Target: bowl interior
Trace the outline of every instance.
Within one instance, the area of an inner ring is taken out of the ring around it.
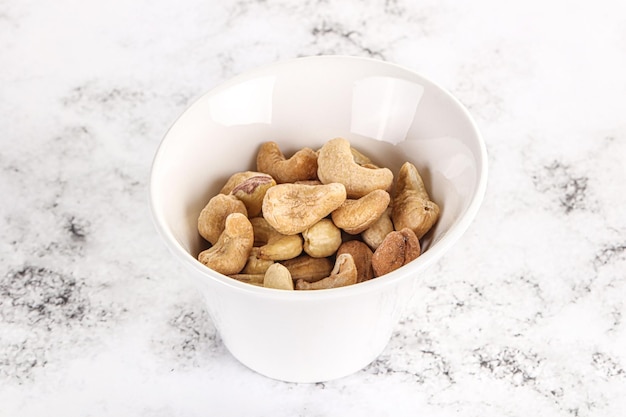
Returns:
[[[395,65],[375,60],[345,57],[313,57],[282,62],[255,70],[234,78],[202,96],[175,122],[164,138],[154,160],[151,182],[151,203],[157,227],[173,249],[185,256],[195,257],[205,246],[196,229],[198,213],[234,172],[256,169],[255,160],[260,142],[275,140],[287,156],[303,147],[320,148],[327,140],[340,136],[350,140],[353,146],[370,157],[377,165],[389,167],[396,175],[402,163],[408,160],[417,166],[433,199],[442,208],[440,220],[423,241],[424,249],[435,248],[438,242],[455,240],[469,224],[478,208],[486,183],[486,153],[480,136],[470,116],[459,102],[439,87],[416,73]]]

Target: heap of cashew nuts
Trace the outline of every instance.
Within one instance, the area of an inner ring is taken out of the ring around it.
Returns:
[[[327,142],[317,152],[307,147],[300,150],[287,159],[274,141],[262,143],[257,155],[257,170],[240,172],[231,176],[218,194],[207,203],[198,219],[198,233],[212,245],[198,255],[198,260],[215,271],[247,283],[273,288],[294,290],[325,289],[349,285],[375,278],[395,270],[417,258],[421,252],[420,239],[431,229],[439,215],[439,207],[430,199],[415,165],[408,162],[403,164],[395,181],[391,170],[374,165],[370,159],[352,147],[346,139],[336,138]]]

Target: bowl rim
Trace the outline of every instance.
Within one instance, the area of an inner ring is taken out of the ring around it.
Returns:
[[[444,87],[418,72],[403,65],[374,58],[346,55],[316,55],[279,60],[246,70],[217,84],[199,95],[176,117],[164,134],[154,154],[150,170],[148,195],[152,220],[159,234],[169,250],[181,261],[205,278],[249,295],[273,299],[302,301],[351,296],[373,291],[377,291],[406,279],[417,278],[418,273],[425,270],[440,259],[465,233],[476,217],[481,206],[486,192],[488,177],[488,156],[485,142],[476,122],[466,107]],[[357,61],[392,67],[416,76],[437,89],[455,104],[468,121],[477,139],[479,160],[477,158],[478,172],[476,189],[466,209],[452,227],[433,245],[425,251],[414,261],[380,277],[356,284],[337,288],[306,291],[288,291],[258,286],[239,281],[211,270],[202,264],[179,244],[166,226],[162,214],[155,203],[156,186],[154,181],[155,169],[162,157],[162,150],[171,130],[185,113],[200,101],[222,89],[265,70],[308,60],[324,60]]]

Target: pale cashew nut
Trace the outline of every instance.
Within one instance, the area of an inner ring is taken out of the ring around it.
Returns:
[[[299,150],[288,159],[286,159],[276,142],[269,141],[262,144],[257,155],[257,169],[262,172],[269,174],[275,179],[277,183],[291,183],[301,180],[312,180],[317,178],[317,154],[311,148],[304,148]]]
[[[374,277],[374,272],[372,266],[372,259],[373,253],[367,244],[358,240],[353,240],[342,243],[337,251],[337,256],[338,256],[344,253],[348,253],[352,256],[356,266],[357,272],[357,283],[369,280]]]
[[[302,279],[309,282],[313,282],[329,276],[333,268],[333,262],[328,258],[314,258],[305,254],[295,258],[281,262],[290,272],[293,279],[294,280]]]
[[[279,184],[268,189],[265,195],[262,210],[263,216],[271,226],[284,235],[291,235],[300,233],[319,221],[340,206],[346,200],[346,191],[344,185],[337,183],[329,183],[331,184],[313,186],[297,184]]]
[[[437,204],[431,201],[420,175],[415,166],[409,162],[405,162],[400,169],[396,185],[396,194],[393,200],[392,219],[394,224],[395,230],[401,230],[404,228],[410,228],[420,240],[431,228],[437,220],[439,215],[440,210]]]
[[[237,197],[245,204],[249,218],[258,216],[261,212],[263,199],[267,190],[271,187],[276,185],[276,181],[268,174],[260,174],[251,177],[238,184],[231,192],[231,194]]]
[[[332,220],[326,218],[321,220],[302,232],[302,236],[304,240],[303,250],[312,257],[319,258],[327,257],[333,255],[341,244],[342,240],[341,230],[334,224]]]
[[[301,290],[314,290],[335,288],[355,284],[357,280],[357,271],[355,263],[352,257],[349,253],[344,253],[344,254],[337,256],[334,267],[329,276],[318,281],[312,282],[310,283],[302,279],[298,279],[296,282],[296,289]]]
[[[260,255],[261,249],[260,247],[253,247],[251,250],[246,264],[241,272],[243,274],[264,274],[269,267],[275,262],[270,259],[262,259]]]
[[[413,231],[407,227],[401,230],[389,233],[375,252],[372,257],[372,266],[375,276],[378,277],[393,271],[419,257],[421,250],[419,240]]]
[[[281,289],[288,290],[294,290],[294,284],[290,273],[288,269],[284,266],[279,263],[276,263],[269,267],[264,275],[263,286],[269,288]]]
[[[391,208],[387,208],[383,213],[372,225],[361,233],[361,237],[366,244],[373,250],[376,250],[387,235],[394,230],[393,223],[390,216]]]
[[[246,263],[254,242],[253,231],[252,225],[246,216],[240,213],[232,213],[226,218],[224,230],[215,245],[199,254],[197,259],[203,264],[217,272],[226,275],[237,274],[242,270]]]
[[[224,229],[224,227],[227,216],[233,213],[240,213],[247,216],[247,210],[244,203],[234,196],[219,194],[210,199],[199,215],[197,225],[200,235],[206,240],[213,245],[216,243]]]
[[[338,208],[331,213],[332,220],[336,226],[350,234],[359,234],[371,226],[385,211],[389,205],[390,199],[390,194],[383,190],[375,190],[358,199],[348,199]]]
[[[292,235],[284,235],[275,230],[264,218],[260,217],[250,219],[254,232],[254,237],[255,245],[260,245],[259,251],[258,255],[260,259],[273,260],[275,261],[291,259],[300,255],[303,249],[302,237],[298,234]]]
[[[343,184],[346,188],[348,198],[360,198],[374,190],[378,189],[383,190],[389,190],[393,181],[393,174],[388,168],[382,168],[374,169],[361,166],[355,162],[350,144],[345,138],[335,138],[325,143],[318,153],[318,176],[322,183],[326,184],[338,182]]]

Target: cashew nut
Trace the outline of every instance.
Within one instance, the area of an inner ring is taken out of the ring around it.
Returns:
[[[260,256],[260,247],[253,247],[250,252],[246,264],[241,272],[243,274],[264,274],[269,267],[275,262],[270,259],[262,259]]]
[[[395,270],[415,259],[420,256],[420,243],[414,232],[410,228],[405,228],[401,230],[389,233],[374,253],[372,257],[372,268],[376,277],[386,274]]]
[[[301,180],[309,180],[316,179],[317,175],[317,154],[311,148],[305,148],[298,150],[291,158],[286,159],[276,142],[269,141],[262,144],[257,155],[257,169],[262,172],[268,173],[275,179],[277,183],[291,183]]]
[[[245,171],[241,172],[238,172],[230,176],[220,191],[220,194],[230,194],[233,189],[248,178],[260,175],[265,175],[264,173],[252,171]]]
[[[211,198],[201,212],[198,219],[198,230],[201,236],[213,245],[216,243],[224,229],[225,222],[228,215],[234,213],[240,213],[247,216],[247,211],[244,203],[232,195],[227,195],[219,194]]]
[[[258,256],[262,259],[277,261],[291,259],[301,254],[303,247],[302,237],[298,234],[292,235],[284,235],[275,230],[264,218],[260,217],[250,219],[254,232],[254,237],[255,245],[260,245]]]
[[[346,200],[346,191],[344,185],[337,183],[329,183],[331,184],[313,186],[297,184],[279,184],[268,189],[265,195],[262,209],[263,215],[267,222],[279,232],[286,235],[299,234],[325,217],[341,205]]]
[[[284,266],[278,263],[276,263],[269,267],[264,276],[263,285],[264,287],[271,288],[289,290],[294,290],[294,284],[290,273],[288,269]]]
[[[226,217],[224,230],[213,247],[201,252],[198,256],[198,260],[208,267],[219,273],[226,275],[237,274],[242,270],[246,263],[254,242],[253,231],[252,225],[246,216],[240,213],[232,213]]]
[[[373,253],[369,246],[363,242],[356,240],[352,240],[343,243],[337,250],[337,256],[338,256],[344,253],[349,253],[352,257],[356,266],[357,272],[357,283],[360,282],[366,281],[374,277],[374,272],[372,266],[372,259]]]
[[[341,183],[345,186],[348,198],[359,198],[377,189],[386,190],[390,189],[393,181],[393,174],[388,168],[383,168],[373,169],[360,166],[354,159],[350,144],[345,138],[335,138],[325,143],[319,151],[318,156],[318,169],[317,174],[322,183],[327,184],[336,182]]]
[[[355,284],[357,280],[357,271],[355,263],[352,257],[349,253],[344,253],[344,254],[337,256],[334,267],[329,276],[318,281],[312,282],[310,283],[302,279],[298,279],[296,282],[296,289],[301,290],[307,290],[328,289]]]
[[[390,217],[391,208],[387,208],[382,214],[372,225],[361,233],[361,237],[366,244],[373,250],[376,250],[380,244],[388,234],[394,230],[393,222]]]
[[[258,286],[263,286],[264,277],[265,273],[255,274],[251,274],[239,273],[241,274],[236,274],[230,275],[228,276],[239,281]]]
[[[358,234],[364,231],[378,219],[388,207],[390,200],[390,194],[383,190],[374,190],[359,199],[348,199],[338,208],[332,212],[331,217],[336,226],[350,234]]]
[[[332,220],[326,218],[321,220],[302,232],[302,236],[304,240],[303,250],[312,257],[321,258],[331,256],[335,253],[342,242],[341,230],[334,224]]]
[[[245,204],[249,218],[258,216],[261,212],[263,199],[267,190],[272,186],[276,185],[276,181],[268,174],[261,174],[250,177],[238,184],[231,192],[231,194],[237,197]]]
[[[409,162],[405,162],[402,166],[399,172],[396,184],[396,194],[393,200],[393,207],[391,216],[394,224],[395,230],[401,230],[405,228],[410,228],[414,232],[418,239],[421,239],[431,228],[438,218],[440,209],[437,204],[431,201],[420,175],[415,166]]]
[[[333,268],[333,262],[328,258],[314,258],[308,255],[301,255],[301,256],[281,262],[284,266],[288,268],[294,281],[295,280],[302,279],[309,282],[317,281],[330,275]]]

